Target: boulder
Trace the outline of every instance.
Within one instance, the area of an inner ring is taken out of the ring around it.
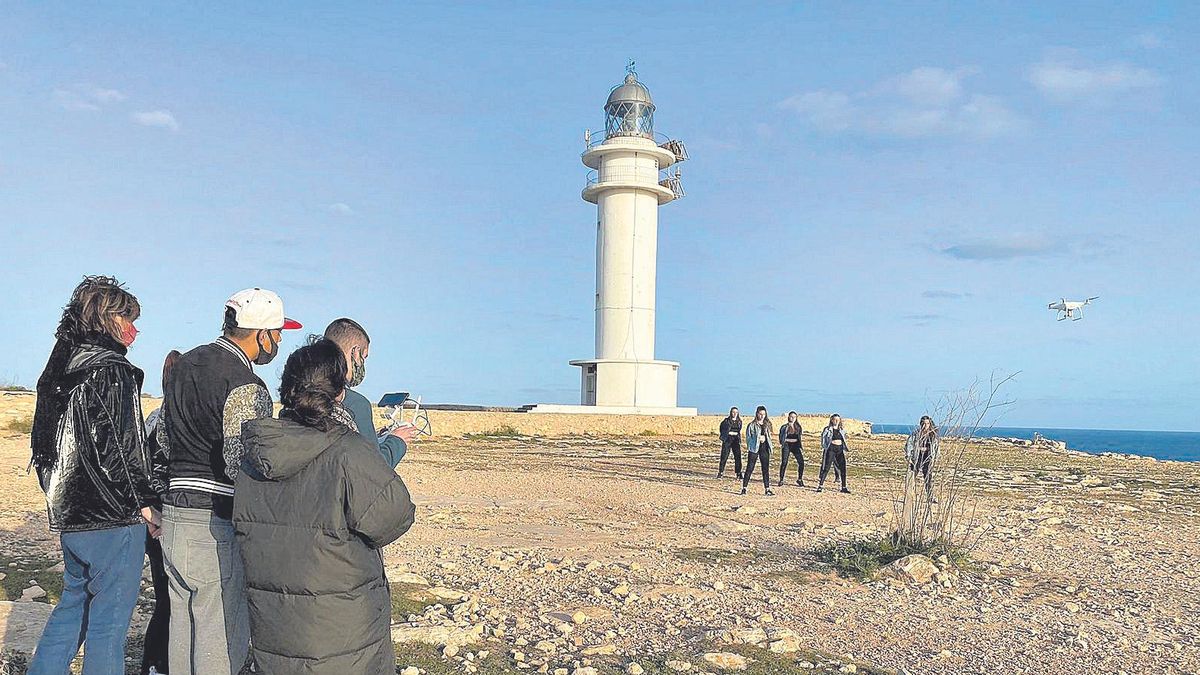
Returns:
[[[768,647],[771,652],[783,654],[788,653],[793,653],[801,650],[800,640],[796,636],[789,635],[770,642]]]
[[[54,606],[45,603],[0,601],[0,651],[9,650],[28,654],[33,652]]]
[[[924,555],[913,554],[899,559],[882,568],[879,573],[880,577],[897,579],[908,583],[927,584],[939,570],[933,561]]]
[[[738,671],[745,670],[748,665],[747,659],[740,655],[728,652],[710,652],[703,654],[702,658],[707,662],[718,669],[730,671]]]
[[[394,642],[417,642],[440,647],[451,645],[460,648],[465,645],[477,643],[481,640],[483,629],[483,624],[478,624],[470,628],[460,628],[452,626],[415,626],[401,625],[392,627],[392,638]]]

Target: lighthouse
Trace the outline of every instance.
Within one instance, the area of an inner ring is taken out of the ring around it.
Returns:
[[[538,411],[673,415],[696,415],[696,409],[677,407],[678,362],[655,359],[656,273],[659,207],[683,197],[678,164],[688,158],[684,144],[654,132],[655,105],[648,88],[639,80],[631,62],[623,82],[612,88],[604,107],[605,123],[603,135],[587,132],[581,160],[589,170],[581,197],[596,206],[595,358],[569,362],[581,370],[581,406],[538,406]]]

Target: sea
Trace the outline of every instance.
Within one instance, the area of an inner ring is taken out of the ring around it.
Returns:
[[[979,430],[974,435],[981,437],[1019,438],[1033,440],[1035,432],[1046,438],[1065,442],[1069,449],[1092,453],[1113,452],[1146,456],[1164,460],[1200,461],[1200,432],[1174,432],[1150,431],[1048,428],[993,427]],[[893,433],[908,434],[913,429],[912,425],[886,424],[872,424],[873,433]]]

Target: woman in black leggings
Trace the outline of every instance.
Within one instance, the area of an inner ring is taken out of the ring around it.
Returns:
[[[840,415],[835,414],[830,417],[829,423],[822,433],[822,442],[823,456],[818,485],[816,491],[821,493],[828,471],[832,465],[835,473],[835,478],[841,478],[841,493],[850,493],[846,485],[846,473],[847,465],[846,460],[847,444],[842,422]]]
[[[766,407],[759,405],[756,410],[755,418],[746,426],[747,458],[747,464],[742,483],[742,488],[740,494],[745,495],[751,478],[756,460],[761,462],[761,471],[765,494],[769,496],[775,494],[770,490],[769,465],[769,456],[773,431],[772,424],[768,417]]]
[[[742,465],[741,440],[742,422],[738,407],[732,407],[728,417],[721,421],[719,430],[720,438],[722,443],[719,467],[717,478],[723,477],[728,459],[731,451],[734,455],[736,476],[739,481],[743,476]]]
[[[780,430],[779,437],[781,453],[781,463],[779,474],[778,486],[782,486],[786,472],[789,455],[793,456],[798,464],[798,472],[797,486],[804,487],[803,479],[805,464],[802,448],[802,430],[796,411],[789,411],[788,416],[788,421]]]

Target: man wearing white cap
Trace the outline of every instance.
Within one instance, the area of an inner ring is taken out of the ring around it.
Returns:
[[[231,521],[234,480],[240,471],[243,452],[241,433],[243,423],[272,415],[273,401],[265,384],[253,371],[252,364],[266,365],[278,354],[282,331],[301,328],[300,324],[286,317],[278,294],[255,287],[237,292],[226,302],[222,335],[214,342],[194,348],[179,359],[166,388],[157,438],[168,455],[168,492],[164,498],[162,543],[171,599],[169,664],[172,675],[237,675],[245,663],[249,648],[249,626],[241,558]]]

